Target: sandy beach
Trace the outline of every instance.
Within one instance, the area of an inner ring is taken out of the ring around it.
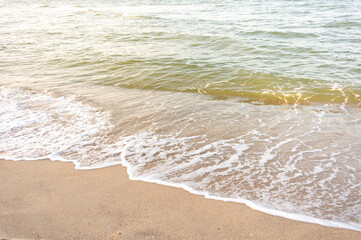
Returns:
[[[183,190],[154,184],[129,180],[125,168],[118,166],[94,170],[76,170],[72,163],[44,161],[22,161],[16,162],[0,160],[0,239],[24,238],[29,239],[361,239],[361,232],[325,227],[318,225],[299,222],[269,215],[251,209],[245,205],[206,199],[201,196],[193,195]]]

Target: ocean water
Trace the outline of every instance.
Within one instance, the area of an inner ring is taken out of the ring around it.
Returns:
[[[241,1],[185,0],[169,1],[131,0],[53,1],[0,1],[0,159],[13,160],[34,160],[47,159],[74,162],[77,169],[94,169],[120,164],[127,167],[130,178],[183,188],[193,193],[220,200],[238,202],[268,213],[297,220],[361,231],[361,1],[289,1],[283,0],[263,1],[249,0]]]

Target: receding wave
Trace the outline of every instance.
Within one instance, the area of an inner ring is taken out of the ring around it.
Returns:
[[[2,87],[0,99],[1,112],[0,117],[0,158],[12,160],[29,160],[48,159],[66,161],[73,161],[77,169],[91,169],[121,164],[127,167],[131,178],[146,181],[181,187],[191,192],[216,199],[246,203],[252,207],[269,213],[303,221],[315,222],[330,226],[360,230],[360,168],[359,113],[346,114],[342,111],[334,111],[330,108],[310,107],[286,110],[277,106],[258,106],[230,101],[215,103],[195,94],[172,94],[167,97],[162,94],[131,90],[126,90],[121,94],[108,92],[110,98],[121,97],[113,100],[120,106],[116,124],[112,124],[111,115],[103,112],[88,103],[79,101],[75,96],[58,96],[16,88]]]

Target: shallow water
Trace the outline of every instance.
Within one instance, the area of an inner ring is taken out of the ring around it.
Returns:
[[[361,116],[360,105],[361,85],[359,33],[361,29],[361,4],[356,1],[331,1],[315,3],[311,1],[225,1],[221,3],[214,1],[105,1],[0,1],[0,52],[1,56],[0,67],[0,158],[12,160],[33,160],[49,158],[53,160],[73,161],[78,169],[91,169],[120,164],[127,166],[131,178],[175,186],[212,198],[245,203],[252,207],[269,213],[294,219],[357,230],[361,229]]]

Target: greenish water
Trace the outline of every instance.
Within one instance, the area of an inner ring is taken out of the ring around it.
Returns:
[[[73,82],[78,81],[130,88],[180,92],[197,92],[225,97],[239,97],[246,100],[269,104],[284,104],[341,103],[360,104],[361,87],[361,58],[360,39],[361,25],[360,21],[361,4],[357,1],[330,2],[288,1],[272,1],[266,4],[261,1],[198,1],[162,2],[142,1],[138,2],[128,1],[85,1],[66,2],[52,1],[14,1],[1,3],[1,51],[4,58],[0,65],[0,70],[11,75],[43,77],[53,77],[53,81]]]
[[[125,0],[50,1],[46,0],[0,1],[0,159],[17,160],[31,160],[48,159],[74,162],[77,169],[91,169],[121,164],[127,167],[130,178],[183,188],[188,191],[215,199],[244,203],[253,208],[272,214],[298,220],[361,231],[361,40],[361,1],[293,1],[179,0],[175,1]]]

